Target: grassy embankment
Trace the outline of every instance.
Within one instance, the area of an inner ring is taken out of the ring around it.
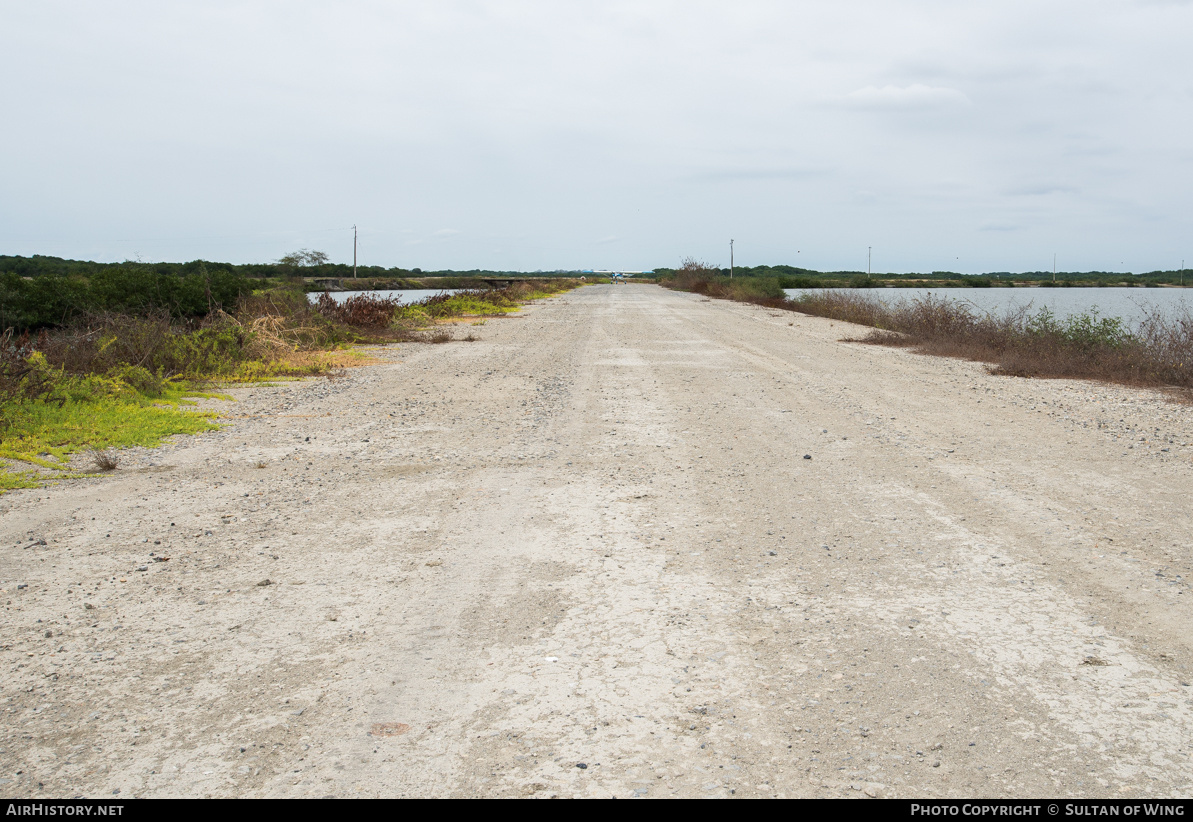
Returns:
[[[523,302],[561,292],[577,285],[572,280],[436,297],[410,306],[358,294],[341,305],[327,296],[313,306],[298,287],[282,287],[254,293],[249,287],[236,290],[233,310],[224,311],[212,300],[206,312],[187,311],[184,304],[163,305],[158,296],[164,291],[177,295],[179,286],[155,276],[139,278],[141,286],[117,300],[103,300],[94,283],[74,284],[76,306],[65,311],[62,323],[35,325],[43,306],[44,284],[0,283],[0,311],[8,320],[26,318],[21,334],[10,327],[0,338],[0,461],[0,492],[116,467],[118,458],[110,449],[136,445],[154,446],[172,434],[197,434],[217,428],[216,411],[193,409],[196,398],[231,398],[211,391],[221,384],[310,376],[369,361],[351,345],[401,341],[448,342],[456,338],[446,324],[459,319],[500,315],[513,311]],[[90,465],[71,460],[81,452],[91,452]]]
[[[852,341],[911,348],[920,353],[961,358],[988,363],[993,374],[1028,377],[1090,379],[1129,385],[1193,390],[1193,317],[1189,313],[1173,316],[1152,315],[1130,329],[1120,319],[1100,316],[1096,311],[1059,320],[1046,308],[1033,313],[1024,308],[999,316],[975,312],[970,306],[937,296],[886,303],[867,291],[810,291],[793,300],[786,297],[777,279],[741,277],[731,281],[715,270],[693,262],[662,283],[671,288],[849,322],[873,328],[867,336]]]

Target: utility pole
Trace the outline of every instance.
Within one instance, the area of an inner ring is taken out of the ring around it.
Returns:
[[[1180,284],[1183,288],[1183,281],[1185,270],[1185,262],[1183,258],[1182,261],[1180,280]]]
[[[871,267],[872,251],[872,247],[868,247],[867,275],[868,280],[871,275]]]
[[[730,241],[731,260],[730,273],[731,279],[733,279],[734,273],[734,252],[733,248],[734,244],[734,240],[732,238]]]
[[[353,274],[354,279],[357,278],[357,226],[354,224],[353,228],[354,232],[354,251]]]
[[[1052,277],[1052,280],[1055,284],[1056,278],[1056,253],[1054,253],[1054,257]]]

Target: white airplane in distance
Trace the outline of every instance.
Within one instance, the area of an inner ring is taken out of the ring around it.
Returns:
[[[585,270],[581,273],[589,273],[609,276],[611,283],[615,284],[619,282],[624,284],[626,277],[631,277],[640,274],[651,274],[654,272],[644,271],[624,271],[602,270]]]

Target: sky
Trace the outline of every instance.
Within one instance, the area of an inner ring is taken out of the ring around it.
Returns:
[[[1188,60],[1193,3],[1185,0],[1049,0],[852,2],[651,0],[232,2],[0,2],[0,253],[100,260],[269,262],[300,247],[325,251],[334,261],[351,263],[355,224],[361,264],[437,269],[547,270],[674,267],[687,257],[727,267],[732,238],[736,265],[786,264],[829,270],[892,271],[1020,271],[1058,269],[1148,272],[1193,263],[1193,82]]]

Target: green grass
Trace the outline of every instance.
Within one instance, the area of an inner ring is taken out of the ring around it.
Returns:
[[[496,315],[517,312],[521,306],[496,304],[488,300],[479,299],[470,294],[459,294],[452,296],[445,301],[434,306],[431,312],[432,316],[451,317],[465,315]]]
[[[274,360],[251,360],[239,363],[233,373],[218,378],[225,385],[251,383],[268,385],[325,374],[334,369],[373,364],[377,360],[366,352],[342,347],[333,350],[315,351],[293,351]],[[188,396],[198,396],[231,400],[227,395],[188,392]]]
[[[184,384],[168,383],[159,396],[147,396],[116,380],[92,377],[65,381],[56,399],[6,403],[0,410],[0,420],[4,425],[0,442],[0,459],[10,462],[0,468],[0,493],[11,489],[40,487],[44,482],[88,475],[68,471],[71,455],[84,451],[137,446],[156,447],[167,437],[177,434],[195,434],[220,428],[213,420],[218,412],[184,410],[181,406],[194,405],[193,399],[198,397],[232,399],[226,395],[197,391]],[[14,470],[13,462],[48,469],[50,473]]]
[[[479,296],[474,291],[449,296],[441,301],[428,301],[422,305],[416,304],[398,309],[401,316],[405,308],[405,317],[418,318],[424,316],[428,318],[447,318],[451,317],[497,315],[516,312],[521,307],[515,304],[501,304]]]
[[[13,489],[41,487],[47,482],[94,475],[70,471],[70,457],[80,452],[137,446],[156,447],[168,436],[179,434],[192,435],[218,429],[216,410],[187,410],[199,398],[235,401],[229,395],[204,389],[184,380],[153,379],[144,369],[115,369],[120,376],[98,375],[73,376],[53,369],[55,384],[48,398],[0,403],[0,493]],[[276,361],[251,360],[239,363],[220,382],[231,383],[267,383],[294,379],[372,360],[367,353],[349,350],[294,352]],[[21,463],[47,470],[16,470]]]
[[[0,494],[10,490],[37,488],[44,486],[44,478],[36,476],[33,472],[11,472],[0,468]]]
[[[118,398],[107,398],[90,402],[69,402],[60,406],[56,403],[41,401],[27,404],[9,417],[9,425],[0,448],[0,458],[17,460],[57,470],[65,469],[70,455],[82,450],[137,446],[156,447],[165,437],[175,434],[194,434],[219,428],[212,420],[218,412],[181,410],[173,406],[145,405],[124,401]]]

